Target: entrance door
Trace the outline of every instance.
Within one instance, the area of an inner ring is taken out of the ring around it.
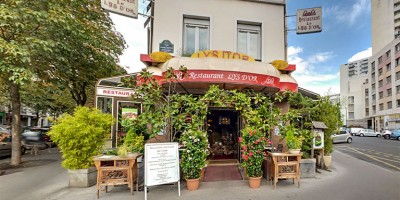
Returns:
[[[237,111],[232,109],[228,109],[220,108],[222,109],[210,108],[210,113],[207,117],[208,131],[208,138],[210,145],[210,155],[209,159],[238,159],[240,152],[238,151],[239,123],[239,115]]]

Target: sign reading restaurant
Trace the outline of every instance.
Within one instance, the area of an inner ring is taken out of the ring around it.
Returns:
[[[297,26],[296,30],[297,34],[302,34],[320,32],[322,31],[322,9],[321,7],[317,7],[315,8],[301,9],[297,10],[296,19],[296,26]]]
[[[101,6],[102,8],[111,12],[129,17],[137,19],[138,17],[138,1],[136,0],[101,0]]]

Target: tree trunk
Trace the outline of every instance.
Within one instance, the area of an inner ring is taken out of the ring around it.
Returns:
[[[20,96],[19,85],[15,83],[12,81],[7,81],[9,82],[10,96],[11,100],[12,120],[12,148],[11,165],[17,165],[21,164],[21,127],[20,129],[21,119],[20,111],[21,109],[21,101]]]

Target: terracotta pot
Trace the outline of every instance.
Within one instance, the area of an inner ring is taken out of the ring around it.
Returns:
[[[187,188],[189,191],[193,191],[198,189],[199,187],[200,180],[199,178],[197,179],[186,179],[187,184]]]
[[[261,184],[261,178],[263,177],[259,176],[261,177],[249,177],[249,187],[252,188],[259,188]]]

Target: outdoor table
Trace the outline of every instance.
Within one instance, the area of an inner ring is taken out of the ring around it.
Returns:
[[[133,183],[136,183],[136,191],[138,191],[138,180],[139,176],[138,174],[137,159],[143,155],[136,153],[124,157],[118,156],[113,156],[107,155],[97,156],[93,158],[95,165],[97,169],[97,198],[99,198],[99,193],[101,186],[105,186],[105,190],[107,193],[108,186],[113,185],[122,185],[127,184],[130,189],[132,195],[133,193]]]
[[[275,153],[267,152],[268,156],[271,156],[272,160],[271,173],[274,186],[274,190],[276,190],[276,184],[278,181],[278,179],[282,179],[293,178],[293,184],[295,179],[296,179],[298,183],[298,188],[300,185],[300,162],[302,154],[300,153],[296,154],[288,153]]]

